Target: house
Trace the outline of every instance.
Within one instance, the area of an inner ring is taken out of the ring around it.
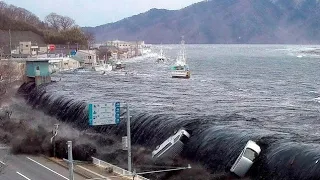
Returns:
[[[76,69],[80,67],[80,62],[71,58],[64,58],[62,61],[62,68],[63,70],[70,69]]]
[[[114,60],[118,59],[118,56],[119,50],[117,47],[113,46],[110,46],[104,45],[99,47],[99,60]]]
[[[95,50],[78,50],[75,56],[76,57],[80,58],[84,60],[84,64],[90,66],[92,66],[96,64],[98,59],[97,51]]]
[[[31,45],[32,45],[31,41],[26,41],[28,42],[21,42],[19,43],[19,47],[17,48],[17,52],[15,53],[20,54],[30,55],[31,53]]]
[[[31,45],[31,49],[30,47],[31,51],[31,55],[33,56],[38,54],[39,50],[39,46],[35,45]]]

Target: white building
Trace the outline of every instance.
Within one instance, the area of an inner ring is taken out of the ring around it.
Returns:
[[[76,54],[77,57],[83,59],[85,64],[85,65],[89,65],[91,66],[97,63],[98,58],[97,55],[97,51],[95,50],[78,50]]]

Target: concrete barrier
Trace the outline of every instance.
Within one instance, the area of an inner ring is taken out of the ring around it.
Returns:
[[[111,164],[101,160],[94,157],[92,157],[92,163],[97,166],[99,167],[106,168],[112,168],[112,169],[115,174],[119,174],[121,176],[126,176],[130,179],[132,179],[132,173],[126,170]],[[136,175],[135,178],[135,180],[150,180],[146,178],[138,175]]]

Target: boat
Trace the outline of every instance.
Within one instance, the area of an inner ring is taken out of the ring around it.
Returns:
[[[158,64],[160,62],[164,62],[166,59],[165,55],[164,57],[162,46],[160,50],[160,54],[157,59]]]
[[[107,72],[108,71],[112,71],[112,65],[110,64],[103,64],[95,66],[94,65],[94,70],[97,71],[102,71]]]
[[[172,78],[190,78],[190,70],[188,65],[186,61],[186,56],[184,44],[185,44],[184,40],[182,40],[181,43],[181,49],[179,53],[175,64],[172,68],[172,73],[171,71]]]
[[[94,66],[93,67],[94,71],[101,72],[105,72],[112,71],[112,65],[111,64],[107,64],[103,62]]]
[[[119,70],[121,69],[125,69],[126,65],[126,64],[121,63],[123,62],[118,61],[115,65],[114,69]]]

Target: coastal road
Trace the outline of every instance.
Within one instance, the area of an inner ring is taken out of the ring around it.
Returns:
[[[12,155],[8,153],[10,149],[3,148],[0,144],[0,179],[3,180],[68,180],[69,175],[69,171],[63,167],[43,157],[36,156],[20,155]],[[85,180],[85,178],[77,174],[74,174],[74,180]]]

